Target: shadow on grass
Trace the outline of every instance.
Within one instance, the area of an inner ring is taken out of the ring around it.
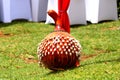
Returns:
[[[25,23],[29,21],[22,19],[24,20],[13,20],[12,22],[8,23],[6,23],[0,22],[0,28],[5,27],[6,27],[20,23]]]
[[[97,64],[110,62],[120,62],[120,58],[117,59],[107,60],[98,61],[85,64],[84,64],[79,67],[83,67],[88,65]]]
[[[85,24],[77,24],[71,25],[71,28],[76,28],[81,27],[85,27],[89,25],[96,25],[106,23],[113,22],[115,20],[103,20],[105,21],[101,21],[98,23],[92,23],[89,21],[87,21],[87,24],[83,25]]]
[[[88,26],[87,25],[77,24],[73,25],[69,26],[72,28],[84,27]]]
[[[116,59],[108,60],[106,60],[93,62],[85,64],[80,65],[79,67],[75,67],[64,70],[52,71],[51,71],[44,76],[55,74],[62,73],[68,70],[72,70],[78,68],[79,68],[90,65],[95,64],[105,63],[112,62],[120,62],[120,58]]]
[[[56,71],[51,71],[44,76],[47,76],[48,75],[61,73],[65,72],[67,70],[60,70]]]

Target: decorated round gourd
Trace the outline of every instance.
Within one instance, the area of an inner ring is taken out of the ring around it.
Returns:
[[[79,61],[80,55],[81,47],[78,41],[68,33],[66,32],[59,31],[57,32],[53,32],[49,34],[49,35],[45,37],[39,45],[38,50],[38,56],[40,60],[40,63],[44,64],[44,66],[48,68],[53,70],[66,69],[72,67],[78,66],[79,65]]]
[[[67,10],[68,6],[70,1],[68,0],[58,0],[58,13],[54,12],[56,11],[51,10],[47,13],[54,19],[55,23],[55,30],[51,33],[46,36],[41,42],[38,46],[37,52],[39,60],[39,64],[45,66],[45,67],[50,69],[53,70],[60,70],[67,69],[73,67],[79,66],[80,56],[81,49],[81,45],[79,43],[74,37],[70,35],[70,31],[69,18],[68,18],[66,10]],[[64,4],[65,6],[62,5],[62,6],[59,4]]]

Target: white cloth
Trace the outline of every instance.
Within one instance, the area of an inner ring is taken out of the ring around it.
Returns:
[[[19,19],[26,19],[30,21],[32,20],[31,11],[30,4],[30,0],[1,0],[0,3],[1,6],[2,4],[1,8],[1,12],[0,10],[2,16],[1,21],[5,23],[11,22],[12,20]]]
[[[85,0],[86,6],[86,19],[92,23],[97,23],[101,21],[108,20],[117,20],[118,19],[117,12],[117,1],[115,0]]]
[[[10,0],[0,0],[0,21],[5,22],[6,23],[11,22],[10,15]]]
[[[48,0],[31,0],[32,16],[32,21],[36,22],[41,21],[45,21],[46,19],[47,12],[47,8]]]
[[[47,11],[52,10],[56,10],[54,11],[58,12],[58,6],[57,8],[58,4],[57,5],[58,1],[59,0],[48,0],[48,4]],[[44,23],[54,23],[54,21],[47,13],[46,22]]]
[[[70,3],[69,8],[67,12],[68,12],[69,19],[70,21],[70,25],[81,24],[85,25],[86,23],[87,25],[86,21],[85,8],[85,1],[83,0],[71,0]],[[47,11],[52,9],[56,11],[57,13],[58,11],[58,0],[48,0],[48,6]],[[54,21],[48,14],[46,18],[46,23],[54,23]]]

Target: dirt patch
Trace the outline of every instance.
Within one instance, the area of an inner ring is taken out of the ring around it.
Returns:
[[[0,37],[9,37],[14,35],[9,33],[6,34],[1,31],[0,32]]]
[[[109,52],[111,51],[101,50],[96,48],[95,50],[94,48],[95,52],[96,53],[87,55],[84,53],[81,54],[81,61],[87,60],[87,59],[96,57],[97,56],[100,54],[110,53]]]
[[[103,31],[110,30],[120,30],[120,27],[108,27],[110,28],[106,28],[102,29]]]
[[[38,63],[38,59],[37,61],[34,56],[30,55],[24,55],[26,56],[23,55],[18,56],[23,60],[26,62],[24,63]]]
[[[92,58],[98,55],[99,54],[92,54],[90,55],[82,55],[81,57],[81,61],[88,60],[86,59]]]
[[[13,54],[9,54],[9,57],[13,58],[17,58],[21,59],[26,63],[38,63],[38,59],[37,61],[34,56],[27,54],[24,55],[24,54],[17,55]]]

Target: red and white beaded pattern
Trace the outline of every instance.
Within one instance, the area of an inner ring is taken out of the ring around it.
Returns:
[[[42,40],[38,47],[37,51],[39,60],[40,64],[41,63],[46,67],[53,70],[56,69],[64,69],[69,68],[75,66],[76,66],[76,62],[79,61],[81,49],[81,46],[78,41],[69,34],[67,32],[63,32],[59,31],[60,32],[54,32],[50,33],[47,37],[46,36],[44,40]]]

